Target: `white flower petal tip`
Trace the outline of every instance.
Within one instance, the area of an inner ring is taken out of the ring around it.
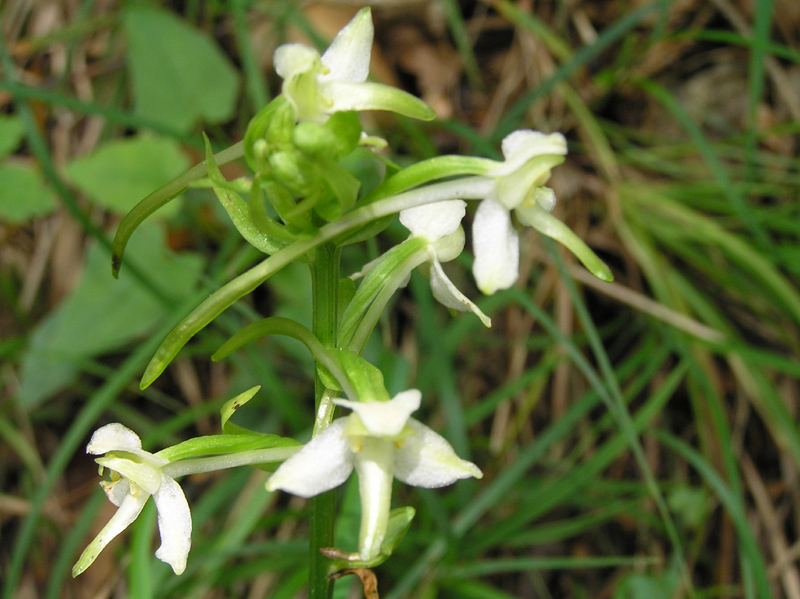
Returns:
[[[176,575],[180,575],[185,569],[191,545],[192,520],[188,503],[180,486],[172,479],[162,474],[162,484],[153,496],[158,512],[158,524],[162,543],[155,555],[160,560],[170,565]]]
[[[454,285],[444,272],[440,263],[438,260],[433,260],[430,277],[431,287],[434,297],[439,302],[449,308],[460,311],[472,311],[481,321],[487,328],[491,328],[491,319],[485,314]]]
[[[475,464],[458,457],[450,444],[440,435],[416,420],[410,419],[408,424],[416,434],[405,437],[403,446],[397,452],[395,458],[395,477],[409,485],[426,488],[436,488],[452,484],[458,480],[472,477],[480,479],[484,475]]]
[[[354,17],[336,36],[329,47],[321,58],[322,64],[328,68],[328,73],[322,76],[323,78],[351,82],[361,82],[365,81],[369,73],[370,58],[374,35],[374,27],[372,22],[371,11],[369,7],[364,7]]]
[[[419,408],[421,401],[421,392],[415,389],[411,389],[398,394],[388,402],[357,402],[345,400],[333,400],[338,405],[351,409],[359,418],[370,435],[377,437],[395,437],[401,433],[411,414]]]
[[[400,212],[399,217],[400,221],[414,236],[423,238],[431,242],[435,242],[442,238],[455,232],[459,226],[466,213],[466,203],[462,200],[448,200],[407,209]]]
[[[519,255],[519,241],[508,211],[504,206],[490,199],[485,199],[479,204],[473,223],[473,249],[475,256],[473,272],[478,287],[485,295],[492,295],[497,291],[511,287],[518,279]]]
[[[130,429],[119,423],[111,423],[96,430],[93,434],[86,448],[87,453],[94,455],[98,455],[106,453],[113,450],[120,450],[136,452],[142,448],[140,438]]]
[[[156,553],[157,557],[171,565],[177,575],[184,571],[191,542],[192,521],[188,504],[178,483],[162,472],[162,467],[169,462],[141,449],[141,441],[133,431],[117,422],[100,428],[93,435],[87,447],[87,452],[93,454],[107,454],[96,459],[97,463],[113,472],[112,480],[100,482],[111,503],[118,506],[117,512],[84,551],[73,568],[73,576],[78,576],[90,566],[109,542],[129,526],[140,514],[148,498],[152,495],[156,505],[162,545]]]
[[[431,288],[435,299],[447,307],[459,311],[471,311],[479,317],[485,326],[491,327],[491,320],[451,282],[442,269],[441,263],[451,261],[458,257],[464,248],[465,236],[460,224],[466,213],[466,203],[462,200],[448,200],[411,208],[400,212],[400,221],[411,232],[413,237],[425,239],[428,243]]]

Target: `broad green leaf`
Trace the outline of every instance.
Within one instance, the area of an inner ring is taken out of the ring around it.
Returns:
[[[0,165],[0,220],[16,224],[22,224],[36,217],[44,215],[54,209],[56,203],[52,193],[44,184],[39,174],[32,169],[22,165],[12,164]]]
[[[108,252],[95,244],[88,252],[85,271],[77,287],[68,298],[33,331],[28,347],[22,359],[19,403],[24,408],[31,409],[53,394],[71,383],[87,360],[119,348],[151,331],[172,308],[158,299],[128,272],[115,281],[108,273]],[[167,290],[175,305],[193,290],[203,267],[200,256],[190,254],[174,255],[165,248],[162,234],[156,225],[143,225],[139,234],[131,240],[130,258],[144,270],[158,289]]]
[[[176,142],[165,138],[139,137],[108,142],[102,145],[94,153],[71,162],[65,169],[67,175],[76,185],[87,193],[94,202],[119,214],[124,215],[148,194],[181,174],[189,167],[189,160]],[[178,205],[174,202],[159,210],[158,215],[165,215],[175,211]]]
[[[16,115],[0,115],[0,158],[14,152],[21,142],[24,135],[24,129],[21,121]]]
[[[139,115],[181,131],[188,131],[199,121],[214,123],[226,120],[232,115],[239,85],[237,72],[216,44],[207,36],[167,11],[148,6],[130,3],[124,10],[123,23],[128,42],[128,57],[132,80],[135,112]]]

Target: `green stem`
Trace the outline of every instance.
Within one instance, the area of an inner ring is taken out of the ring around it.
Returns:
[[[326,243],[316,248],[311,264],[313,304],[312,332],[326,348],[336,348],[338,317],[338,290],[340,250],[330,243]],[[320,548],[334,546],[334,534],[335,498],[333,490],[309,499],[309,599],[329,599],[332,594],[332,586],[328,577],[328,564],[325,557],[320,553]],[[317,417],[314,434],[318,434],[329,425],[334,410],[327,410],[325,405],[330,398],[322,381],[317,373],[315,380],[315,414],[325,413],[327,417],[322,422]]]

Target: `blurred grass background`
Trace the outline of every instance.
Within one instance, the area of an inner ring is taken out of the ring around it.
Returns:
[[[424,392],[423,418],[484,470],[485,478],[430,492],[398,486],[394,502],[417,507],[415,525],[392,559],[376,570],[383,597],[660,599],[669,597],[800,598],[800,437],[797,412],[800,405],[800,266],[800,5],[794,0],[577,0],[387,1],[372,6],[377,29],[372,76],[418,94],[434,107],[440,119],[423,125],[380,114],[363,115],[367,128],[388,138],[400,163],[456,151],[498,157],[500,139],[516,127],[565,132],[571,152],[551,181],[559,200],[556,212],[614,268],[614,284],[592,280],[567,253],[525,230],[520,280],[515,288],[478,302],[495,322],[487,333],[471,314],[452,318],[432,300],[424,280],[414,277],[366,349],[394,391],[415,385]],[[197,337],[156,385],[141,393],[137,378],[165,333],[199,300],[259,257],[240,239],[208,190],[192,189],[134,236],[120,281],[111,280],[108,244],[120,216],[140,198],[202,158],[201,130],[220,148],[240,140],[249,117],[280,90],[270,59],[277,44],[300,39],[323,47],[359,7],[348,2],[304,4],[263,0],[159,3],[3,0],[0,13],[0,573],[5,598],[97,597],[302,597],[305,581],[305,501],[265,492],[263,473],[245,470],[193,477],[184,482],[195,525],[187,573],[178,578],[153,557],[156,513],[151,509],[82,576],[72,581],[68,571],[89,539],[113,513],[83,448],[92,430],[109,421],[122,421],[156,449],[194,435],[216,432],[221,402],[255,384],[264,386],[244,416],[254,429],[293,435],[309,434],[313,401],[310,361],[298,347],[274,338],[214,365],[207,359],[226,337],[261,314],[309,319],[308,276],[302,266],[285,270]],[[341,491],[340,545],[354,543],[358,521],[352,484]],[[395,226],[376,243],[344,253],[348,273],[403,236]],[[461,288],[477,298],[465,257],[448,271]],[[359,596],[359,586],[346,578],[336,584],[336,597]],[[244,174],[244,166],[230,165],[228,177]]]

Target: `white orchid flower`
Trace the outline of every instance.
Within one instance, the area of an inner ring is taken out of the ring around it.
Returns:
[[[494,191],[480,203],[473,220],[473,248],[475,256],[473,271],[478,286],[483,293],[490,295],[499,290],[509,288],[517,280],[519,263],[519,240],[510,215],[511,210],[530,212],[549,214],[555,204],[554,193],[537,193],[548,179],[552,168],[562,162],[567,152],[566,139],[559,133],[547,135],[531,130],[518,130],[509,135],[502,141],[502,150],[505,160],[499,167],[486,174],[494,179]],[[537,220],[533,218],[531,225],[538,229]]]
[[[142,449],[141,441],[135,433],[121,424],[113,423],[102,427],[93,434],[87,447],[87,453],[95,455],[106,454],[95,460],[101,467],[101,474],[105,468],[110,471],[110,479],[100,483],[111,502],[119,508],[111,519],[84,551],[73,568],[73,576],[77,576],[89,567],[108,543],[129,526],[139,515],[149,497],[153,496],[158,513],[158,523],[162,544],[156,552],[156,557],[170,565],[176,574],[181,574],[185,569],[191,542],[192,521],[188,504],[181,488],[176,481],[165,474],[162,469],[168,462]]]
[[[364,7],[337,35],[327,50],[321,57],[316,50],[297,43],[286,44],[277,48],[274,55],[275,70],[284,80],[282,88],[283,93],[294,108],[299,121],[325,122],[330,114],[341,111],[388,110],[411,117],[429,120],[436,116],[431,108],[417,98],[403,91],[381,84],[366,82],[374,33],[370,9]]]
[[[487,316],[452,283],[442,268],[441,263],[453,260],[462,252],[465,244],[465,237],[463,229],[460,224],[465,215],[466,202],[459,200],[450,200],[419,206],[401,211],[399,215],[400,222],[411,231],[413,237],[425,239],[428,243],[426,250],[429,258],[430,270],[430,282],[433,295],[441,303],[449,308],[460,311],[471,311],[479,317],[485,326],[491,327],[491,319]]]
[[[438,488],[468,477],[482,478],[482,473],[473,463],[460,459],[446,440],[431,429],[409,416],[420,406],[421,394],[417,389],[400,392],[388,402],[356,402],[344,400],[333,400],[338,405],[354,411],[348,416],[339,418],[279,467],[267,483],[268,490],[282,490],[307,498],[323,493],[345,482],[355,467],[358,474],[362,513],[359,547],[359,557],[366,561],[378,555],[386,532],[390,511],[392,479],[396,478],[409,485],[427,488]]]

